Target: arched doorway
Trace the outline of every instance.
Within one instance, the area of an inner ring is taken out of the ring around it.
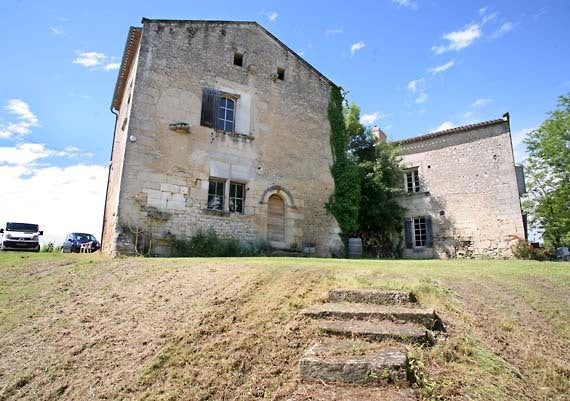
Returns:
[[[283,200],[279,195],[274,194],[269,197],[268,202],[267,238],[270,241],[281,242],[285,242],[285,205]]]

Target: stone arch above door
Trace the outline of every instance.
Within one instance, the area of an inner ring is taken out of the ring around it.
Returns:
[[[296,208],[293,197],[289,190],[282,186],[278,185],[274,185],[267,188],[263,193],[259,202],[259,204],[266,204],[271,196],[275,194],[281,197],[284,202],[286,207]]]

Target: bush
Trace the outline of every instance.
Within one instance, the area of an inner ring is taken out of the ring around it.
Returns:
[[[512,254],[516,259],[529,260],[543,261],[552,259],[552,253],[548,250],[536,248],[529,244],[526,239],[518,239],[518,242],[512,246]]]
[[[204,231],[200,230],[194,236],[189,239],[175,239],[172,244],[174,256],[179,257],[228,257],[251,256],[263,256],[268,254],[271,249],[270,245],[265,241],[261,240],[257,240],[253,242],[242,242],[238,239],[229,237],[223,238],[218,236],[216,232],[212,230]]]

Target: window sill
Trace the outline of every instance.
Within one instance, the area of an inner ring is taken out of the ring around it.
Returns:
[[[410,197],[422,195],[427,196],[431,195],[430,194],[430,192],[428,191],[421,191],[417,192],[405,192],[401,195]]]
[[[255,137],[249,134],[245,134],[220,130],[215,129],[217,135],[226,135],[233,138],[247,140],[252,141],[256,138]]]
[[[229,217],[230,215],[230,213],[225,211],[213,209],[204,208],[203,210],[202,208],[202,213],[208,215],[222,217]]]
[[[241,213],[225,211],[213,209],[203,208],[202,211],[203,214],[220,217],[241,217],[245,218],[249,216],[247,214]]]

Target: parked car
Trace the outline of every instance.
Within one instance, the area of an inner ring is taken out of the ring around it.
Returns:
[[[3,234],[2,238],[1,247],[1,251],[10,250],[25,250],[39,252],[40,250],[39,236],[43,235],[43,231],[39,231],[39,226],[36,224],[23,223],[7,222],[5,228],[0,228],[0,234]]]
[[[66,237],[62,245],[62,252],[67,253],[74,252],[79,253],[82,245],[85,244],[91,244],[86,246],[89,252],[94,252],[100,249],[100,244],[92,234],[82,233],[69,233]]]

